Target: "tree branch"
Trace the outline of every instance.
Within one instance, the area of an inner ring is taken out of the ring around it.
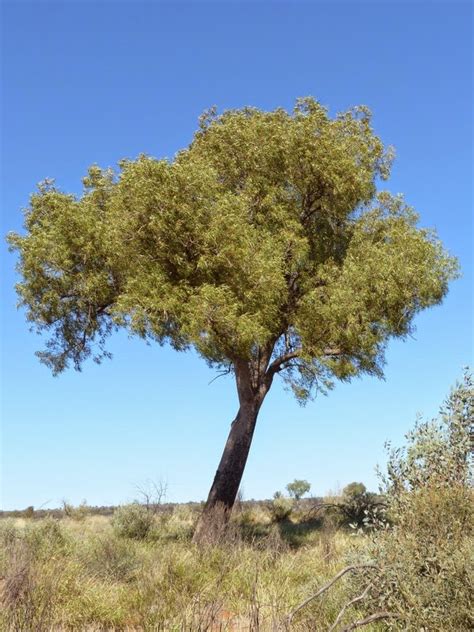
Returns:
[[[267,369],[267,373],[273,376],[276,373],[281,369],[282,365],[289,361],[298,357],[301,351],[301,349],[295,351],[289,352],[282,355],[272,362]]]
[[[227,375],[231,373],[232,373],[232,367],[230,366],[218,372],[218,374],[207,384],[209,385],[211,384],[220,377]]]
[[[343,628],[340,632],[350,632],[355,629],[369,624],[382,619],[393,618],[402,618],[400,615],[386,611],[381,611],[373,614],[363,619],[354,622]]]
[[[365,564],[357,566],[353,565],[347,567],[343,569],[332,579],[315,593],[309,597],[296,607],[288,616],[288,624],[290,624],[294,616],[303,608],[309,603],[327,591],[327,590],[347,573],[365,569],[370,569],[379,570],[378,567],[372,564]]]
[[[336,629],[338,624],[341,620],[348,609],[353,605],[363,600],[364,600],[373,584],[370,582],[366,587],[364,591],[359,595],[355,597],[343,606],[337,616],[334,622],[329,629],[328,632],[334,632]]]
[[[288,352],[280,356],[273,361],[269,366],[267,370],[267,374],[272,377],[276,373],[283,369],[283,365],[290,361],[299,357],[301,353],[302,349],[301,348],[293,351]],[[335,357],[343,354],[342,350],[338,348],[328,348],[324,350],[323,355],[327,357]]]

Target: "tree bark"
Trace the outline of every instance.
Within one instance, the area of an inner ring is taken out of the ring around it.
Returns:
[[[236,368],[236,377],[240,406],[237,414],[232,424],[220,462],[204,508],[196,527],[193,538],[193,542],[201,544],[207,541],[216,540],[217,532],[223,530],[227,525],[239,488],[247,460],[260,407],[269,387],[253,388],[248,366],[241,365]]]

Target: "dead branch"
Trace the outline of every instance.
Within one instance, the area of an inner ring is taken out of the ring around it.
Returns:
[[[381,611],[382,612],[377,612],[363,619],[354,622],[343,628],[340,632],[350,632],[355,629],[369,624],[382,619],[393,618],[402,618],[401,615],[396,614],[391,612]]]
[[[232,374],[232,367],[229,367],[227,368],[217,372],[219,373],[207,384],[209,385],[219,378],[230,374],[231,372]]]
[[[364,591],[359,595],[355,597],[343,606],[337,616],[334,622],[329,629],[328,632],[334,632],[334,631],[348,609],[355,604],[365,599],[372,585],[371,581],[366,587]]]
[[[145,508],[149,511],[155,514],[157,513],[165,498],[167,493],[167,483],[161,480],[157,482],[148,479],[143,485],[134,485],[139,495],[138,503],[146,507]]]
[[[296,614],[308,604],[328,590],[330,588],[340,579],[349,572],[353,572],[365,569],[370,569],[379,570],[378,567],[372,564],[366,564],[357,566],[353,565],[349,566],[343,569],[332,579],[328,583],[323,586],[315,593],[306,599],[293,610],[288,616],[288,624],[291,624],[292,620]]]

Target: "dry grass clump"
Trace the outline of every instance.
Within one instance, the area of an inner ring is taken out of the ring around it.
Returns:
[[[63,559],[67,556],[66,552],[67,542],[58,524],[53,521],[47,520],[33,527],[27,524],[20,530],[10,521],[0,526],[1,556],[0,560],[2,582],[1,591],[1,600],[2,610],[0,621],[5,625],[5,629],[20,630],[48,630],[54,621],[59,602],[67,595],[68,584],[64,571]]]

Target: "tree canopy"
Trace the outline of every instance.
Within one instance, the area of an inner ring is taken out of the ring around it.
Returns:
[[[294,481],[287,484],[286,488],[290,495],[290,496],[294,497],[296,501],[299,501],[303,495],[310,491],[311,486],[309,482],[303,479],[294,479]]]
[[[107,355],[105,339],[117,327],[125,327],[133,334],[184,350],[192,346],[211,365],[230,370],[245,361],[256,384],[259,375],[281,373],[302,402],[336,378],[348,379],[362,372],[381,375],[388,339],[409,335],[416,312],[440,302],[457,270],[456,260],[446,253],[433,231],[417,227],[417,214],[398,196],[376,191],[380,181],[388,178],[393,154],[372,131],[370,110],[360,106],[331,118],[326,109],[311,97],[298,100],[291,114],[281,108],[268,113],[251,107],[218,113],[213,109],[203,115],[192,143],[172,159],[156,159],[145,155],[120,161],[117,170],[90,167],[81,197],[65,193],[48,180],[32,195],[25,219],[26,235],[10,234],[10,245],[20,253],[18,294],[30,321],[49,336],[46,349],[37,354],[57,374],[72,364],[77,370],[89,355],[98,361]]]

